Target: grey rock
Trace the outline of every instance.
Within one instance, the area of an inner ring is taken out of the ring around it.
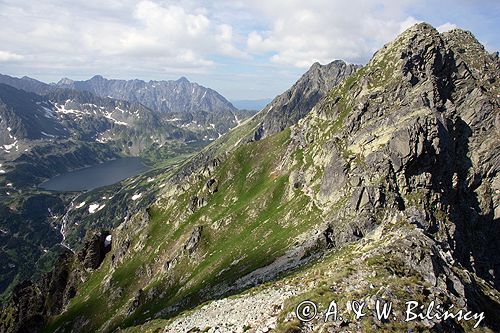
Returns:
[[[328,64],[322,65],[316,62],[311,67],[291,88],[271,101],[261,112],[262,121],[253,136],[253,140],[257,141],[267,136],[281,131],[287,127],[297,123],[301,119],[307,115],[318,101],[326,95],[328,91],[357,70],[360,66],[347,63],[341,60],[336,60]]]
[[[191,256],[194,253],[197,248],[201,238],[203,226],[196,226],[192,231],[189,237],[184,246],[184,250]]]

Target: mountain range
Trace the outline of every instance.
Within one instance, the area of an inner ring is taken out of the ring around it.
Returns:
[[[315,63],[295,84],[255,115],[180,163],[158,168],[118,185],[72,196],[70,207],[58,202],[72,250],[64,250],[52,270],[37,281],[24,281],[15,287],[0,316],[1,332],[316,332],[393,332],[408,331],[455,332],[500,331],[499,251],[500,221],[500,61],[498,53],[489,54],[471,33],[457,28],[441,34],[426,22],[412,26],[375,53],[366,66],[351,65],[339,60],[324,66]],[[407,321],[404,310],[409,301],[417,302],[414,312],[435,303],[454,313],[460,309],[476,314],[468,320],[454,316]],[[379,302],[390,302],[392,313],[386,320],[376,320],[373,315]],[[334,299],[343,319],[325,321],[322,317]],[[304,301],[314,302],[319,315],[298,320],[312,311],[296,311]],[[354,319],[353,308],[366,305],[366,316]],[[110,83],[94,77],[94,82]],[[95,204],[104,209],[95,212]],[[176,112],[166,109],[159,113]]]
[[[19,78],[0,75],[0,206],[3,212],[0,216],[0,226],[3,230],[0,241],[1,252],[4,263],[0,268],[0,294],[7,294],[18,280],[32,277],[50,265],[60,251],[60,223],[52,221],[71,200],[68,195],[46,192],[36,187],[44,181],[60,174],[125,156],[140,156],[151,166],[191,154],[237,125],[239,121],[253,115],[255,111],[241,111],[236,109],[223,97],[213,90],[188,82],[185,78],[175,81],[165,81],[146,84],[152,90],[154,85],[158,86],[155,96],[164,106],[168,104],[169,109],[153,109],[148,95],[141,95],[141,81],[135,80],[125,84],[128,88],[128,95],[120,95],[121,99],[108,97],[116,85],[121,90],[120,82],[96,77],[86,82],[72,82],[75,86],[94,87],[92,91],[71,87],[68,80],[61,80],[60,84],[47,84],[27,77]],[[107,81],[111,87],[98,94],[95,88],[96,81],[102,87]]]
[[[132,102],[138,102],[151,109],[165,114],[172,123],[195,131],[210,129],[215,135],[227,132],[231,128],[239,124],[238,111],[230,102],[214,90],[189,82],[184,76],[175,81],[151,81],[147,82],[140,80],[109,80],[97,75],[86,81],[74,81],[67,79],[60,80],[55,86],[62,88],[68,88],[80,91],[87,91],[101,97],[109,97]]]

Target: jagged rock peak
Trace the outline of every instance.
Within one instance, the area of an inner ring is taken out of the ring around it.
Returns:
[[[419,48],[424,45],[437,44],[442,44],[439,32],[432,26],[426,23],[418,23],[409,28],[402,33],[394,40],[383,46],[383,48],[376,52],[372,60],[372,62],[388,56],[392,56],[393,60],[397,60],[407,54],[407,50]]]
[[[388,52],[393,54],[398,53],[397,51],[403,52],[407,50],[421,48],[425,46],[444,46],[445,43],[451,46],[461,47],[464,50],[485,51],[484,47],[471,32],[457,28],[440,34],[437,29],[427,23],[423,22],[414,25],[403,32],[394,40],[386,45],[374,55],[374,60],[387,54]],[[459,53],[465,53],[463,51]],[[404,55],[408,53],[406,51]]]
[[[446,32],[442,33],[442,35],[448,38],[453,38],[459,40],[466,41],[464,42],[479,44],[484,50],[484,48],[477,39],[471,31],[456,28],[453,29]]]
[[[498,66],[500,65],[498,59],[498,53],[488,54],[483,46],[470,31],[458,29],[454,29],[442,34],[441,35],[446,45],[454,54],[457,58],[466,61],[468,65],[475,69],[476,73],[483,72],[495,71],[498,69],[491,68],[491,64]]]
[[[343,60],[339,59],[335,59],[329,63],[325,64],[324,65],[317,61],[313,63],[309,69],[306,73],[312,70],[317,69],[333,67],[341,67],[347,65],[347,63]]]
[[[316,68],[323,66],[317,61],[315,62],[311,65],[310,70]]]

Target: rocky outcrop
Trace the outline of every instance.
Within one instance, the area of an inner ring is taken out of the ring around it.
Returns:
[[[82,250],[78,254],[78,259],[82,264],[85,269],[92,270],[98,268],[104,259],[105,255],[111,250],[111,242],[110,233],[106,231],[99,233],[94,233],[85,240]]]
[[[89,272],[99,267],[105,255],[111,248],[111,244],[105,243],[108,232],[101,233],[90,233],[81,251],[76,254],[68,250],[60,256],[51,272],[45,275],[37,282],[25,281],[17,285],[14,289],[10,300],[5,306],[0,317],[0,332],[10,333],[19,332],[42,332],[48,318],[62,312],[64,308],[76,294],[79,286],[85,279]]]
[[[187,255],[192,255],[195,251],[200,241],[202,231],[202,227],[200,226],[196,226],[192,231],[187,241],[184,246],[184,250],[189,254]]]
[[[75,296],[77,283],[77,273],[73,271],[72,262],[73,254],[68,251],[60,257],[53,271],[46,275],[37,283],[26,281],[19,284],[14,288],[10,301],[6,306],[0,318],[0,332],[41,332],[48,317],[60,313],[69,300]]]

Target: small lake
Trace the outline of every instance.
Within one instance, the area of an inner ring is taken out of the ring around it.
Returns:
[[[139,157],[127,157],[105,162],[100,164],[59,175],[39,185],[39,187],[46,190],[63,192],[70,191],[82,191],[89,190],[104,186],[110,185],[118,182],[126,178],[134,176],[148,170],[148,167],[144,165]]]

